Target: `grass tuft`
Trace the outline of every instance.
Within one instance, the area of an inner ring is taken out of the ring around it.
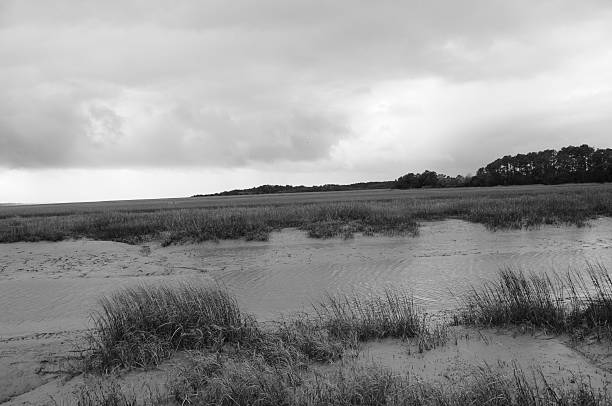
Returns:
[[[218,347],[227,342],[233,343],[247,340],[257,330],[253,322],[242,314],[234,298],[225,291],[216,287],[181,284],[175,286],[143,286],[121,290],[109,297],[102,298],[99,302],[100,310],[93,314],[94,331],[91,335],[92,353],[89,366],[94,369],[106,369],[110,367],[143,367],[153,364],[158,364],[177,350]]]
[[[465,323],[492,326],[515,325],[523,324],[547,329],[557,333],[573,333],[585,329],[600,332],[602,328],[609,331],[612,324],[612,278],[604,266],[587,266],[586,277],[578,272],[569,272],[564,276],[543,274],[538,275],[508,268],[500,271],[498,279],[484,284],[482,288],[474,288],[463,298],[464,304],[460,319]]]
[[[355,295],[351,296],[335,296],[329,295],[322,301],[315,305],[315,309],[322,325],[328,331],[331,336],[344,340],[365,341],[371,339],[394,338],[410,338],[418,336],[426,330],[425,320],[416,306],[411,296],[392,290],[386,290],[382,297],[363,298]]]
[[[260,356],[244,359],[227,359],[221,360],[216,356],[202,356],[197,359],[187,368],[183,369],[174,383],[171,391],[175,400],[181,404],[232,406],[239,405],[291,405],[295,388],[301,385],[301,377],[289,368],[276,368],[270,365]]]

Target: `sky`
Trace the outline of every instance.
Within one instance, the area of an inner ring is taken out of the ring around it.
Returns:
[[[0,0],[0,202],[33,203],[189,196],[263,184],[325,184],[394,179],[406,173],[428,169],[452,175],[472,173],[499,156],[586,143],[599,148],[612,147],[612,2],[608,0],[414,0],[410,1],[286,0],[127,1],[123,0]]]

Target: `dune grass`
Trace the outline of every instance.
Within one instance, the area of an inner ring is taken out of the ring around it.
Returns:
[[[608,185],[573,185],[562,188],[550,186],[515,188],[495,188],[440,190],[434,192],[418,191],[387,199],[380,193],[375,200],[355,200],[354,194],[347,194],[345,200],[333,193],[334,201],[285,201],[280,198],[276,204],[271,197],[260,204],[255,198],[252,205],[231,206],[231,199],[227,201],[228,207],[193,207],[181,209],[161,209],[149,210],[126,207],[109,211],[102,203],[98,208],[89,207],[85,213],[77,208],[49,211],[42,207],[0,212],[0,242],[35,241],[55,241],[71,238],[85,238],[123,242],[135,244],[150,240],[161,240],[164,244],[229,239],[266,240],[272,231],[288,227],[303,229],[312,238],[349,237],[356,232],[367,234],[398,234],[417,235],[419,221],[456,218],[482,224],[492,230],[511,228],[534,227],[543,224],[568,224],[581,226],[594,217],[612,215],[612,187]]]
[[[512,269],[501,270],[498,279],[484,284],[482,288],[474,288],[463,298],[464,306],[460,318],[463,323],[490,326],[517,325],[524,324],[549,330],[558,333],[574,333],[580,331],[609,331],[612,327],[612,278],[606,267],[598,266],[587,266],[585,275],[573,270],[564,275],[534,274]]]

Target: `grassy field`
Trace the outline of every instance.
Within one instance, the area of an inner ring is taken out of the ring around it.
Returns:
[[[0,242],[35,241],[56,241],[69,238],[86,238],[124,242],[134,244],[151,240],[160,240],[165,244],[227,239],[266,240],[272,231],[288,227],[296,227],[306,231],[311,238],[325,238],[339,236],[350,237],[356,232],[367,234],[418,234],[418,221],[456,218],[483,224],[490,229],[533,227],[543,224],[567,224],[581,226],[594,217],[612,215],[612,184],[584,184],[574,185],[443,189],[354,191],[224,197],[206,197],[181,199],[63,204],[0,207]]]

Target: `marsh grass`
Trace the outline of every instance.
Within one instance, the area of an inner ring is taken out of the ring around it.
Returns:
[[[242,313],[233,297],[225,290],[215,286],[205,286],[183,283],[171,286],[165,285],[144,285],[120,290],[112,295],[99,300],[98,310],[92,313],[93,328],[88,337],[89,346],[85,363],[85,370],[90,371],[108,372],[123,368],[143,368],[159,364],[180,350],[198,350],[243,352],[260,354],[268,363],[276,365],[297,365],[312,361],[324,362],[336,360],[342,356],[345,346],[341,341],[334,338],[314,320],[304,317],[297,317],[274,323],[270,326],[264,326],[256,322],[252,316]]]
[[[426,320],[414,302],[412,296],[401,292],[387,289],[382,296],[366,298],[356,295],[341,295],[337,296],[329,295],[314,306],[317,315],[321,324],[329,333],[332,337],[336,337],[345,341],[366,341],[371,339],[394,338],[406,339],[416,337],[424,334],[428,329]]]
[[[606,405],[610,400],[606,393],[596,390],[583,380],[574,385],[559,385],[548,382],[544,376],[536,371],[529,374],[515,365],[505,373],[483,366],[473,375],[459,382],[453,381],[443,386],[424,382],[417,376],[400,375],[378,365],[341,365],[332,372],[321,374],[308,372],[296,375],[291,371],[273,369],[260,359],[230,360],[223,362],[209,357],[195,361],[197,366],[183,371],[172,386],[175,400],[181,404],[248,405],[401,405],[446,406],[484,405],[513,406]]]
[[[343,356],[347,343],[331,335],[327,329],[316,319],[314,319],[305,314],[301,314],[276,322],[272,330],[272,336],[278,341],[286,346],[293,347],[309,360],[317,362],[329,362],[338,360]]]
[[[256,322],[252,316],[242,313],[233,296],[217,286],[205,286],[183,283],[174,285],[147,285],[120,290],[111,296],[100,298],[98,310],[92,314],[94,328],[89,335],[89,349],[85,369],[92,371],[110,371],[123,368],[142,368],[159,364],[179,350],[196,350],[242,352],[261,355],[270,365],[304,365],[310,362],[328,362],[340,359],[347,348],[356,348],[360,342],[380,338],[418,338],[419,348],[425,350],[443,344],[446,337],[442,328],[431,328],[427,319],[415,305],[411,297],[388,289],[382,297],[362,298],[355,296],[330,296],[315,305],[315,315],[299,314],[264,325]]]
[[[263,357],[256,355],[249,358],[222,358],[217,355],[205,355],[194,358],[187,368],[183,368],[175,381],[171,386],[171,393],[176,401],[180,404],[217,405],[289,405],[297,389],[302,383],[302,376],[290,367],[276,368],[267,363]]]
[[[176,286],[144,286],[123,289],[108,297],[103,297],[99,302],[99,310],[92,314],[94,329],[89,338],[91,353],[88,365],[89,369],[102,370],[117,367],[141,367],[158,364],[178,350],[221,347],[224,343],[235,343],[249,340],[251,336],[258,333],[255,322],[242,314],[234,298],[222,289],[215,287],[180,284]]]
[[[153,382],[142,382],[138,385],[129,385],[112,375],[98,376],[90,376],[86,377],[85,382],[73,391],[74,399],[65,399],[59,402],[54,400],[56,406],[145,406],[168,405],[168,397],[166,393],[166,388]]]
[[[116,380],[108,378],[104,380],[99,379],[93,382],[82,385],[75,394],[77,406],[128,406],[147,405],[146,401],[139,402],[135,393],[129,394],[123,390]],[[150,402],[151,406],[156,403]]]
[[[575,385],[557,386],[536,373],[529,375],[515,365],[511,371],[500,371],[484,367],[467,379],[442,386],[425,383],[417,376],[400,375],[379,366],[348,361],[337,363],[320,373],[313,365],[337,360],[343,357],[346,348],[367,340],[383,338],[411,338],[423,343],[422,351],[445,343],[448,331],[439,326],[431,326],[410,296],[390,290],[380,297],[328,296],[315,306],[316,315],[297,315],[263,327],[241,312],[233,297],[218,287],[181,284],[172,286],[145,286],[122,290],[100,301],[100,311],[94,315],[95,329],[91,337],[93,345],[88,359],[90,372],[117,372],[118,368],[152,366],[181,349],[187,361],[177,371],[169,385],[170,398],[158,403],[233,405],[468,405],[476,404],[505,405],[607,405],[611,400],[582,381]],[[593,268],[590,274],[564,291],[584,294],[574,302],[583,304],[578,308],[563,309],[562,317],[557,315],[556,299],[561,296],[552,280],[544,277],[532,278],[520,273],[505,271],[498,283],[489,285],[487,293],[471,296],[476,306],[474,324],[486,309],[500,321],[525,320],[531,317],[549,327],[560,320],[580,314],[584,323],[608,324],[610,279],[603,270]],[[85,385],[77,395],[79,404],[133,405],[147,403],[127,394],[111,378],[110,383]],[[520,305],[490,308],[487,304],[501,298]]]
[[[292,201],[286,204],[280,197],[277,204],[271,197],[262,204],[232,206],[229,199],[226,207],[217,207],[146,210],[126,207],[114,210],[105,209],[104,204],[81,212],[78,208],[50,211],[42,207],[0,213],[0,242],[35,241],[55,241],[72,238],[86,238],[138,244],[150,240],[160,240],[165,245],[178,243],[230,239],[267,240],[272,231],[290,227],[302,229],[312,238],[350,237],[355,233],[417,235],[419,221],[456,218],[482,224],[491,230],[536,227],[543,224],[567,224],[582,226],[591,218],[612,215],[612,189],[607,184],[586,187],[573,185],[561,189],[549,186],[506,189],[502,188],[484,188],[476,190],[460,189],[448,191],[406,193],[404,197],[385,199],[383,194],[376,200],[355,200],[353,195],[347,194],[345,200],[334,193],[334,201],[301,202]]]
[[[610,331],[612,324],[612,279],[606,268],[600,265],[586,267],[586,273],[571,271],[564,275],[552,274],[535,274],[507,268],[500,271],[498,279],[484,284],[481,288],[473,288],[463,299],[464,304],[460,318],[463,323],[491,326],[516,325],[528,325],[546,329],[556,333],[573,333],[586,330],[593,332]]]

